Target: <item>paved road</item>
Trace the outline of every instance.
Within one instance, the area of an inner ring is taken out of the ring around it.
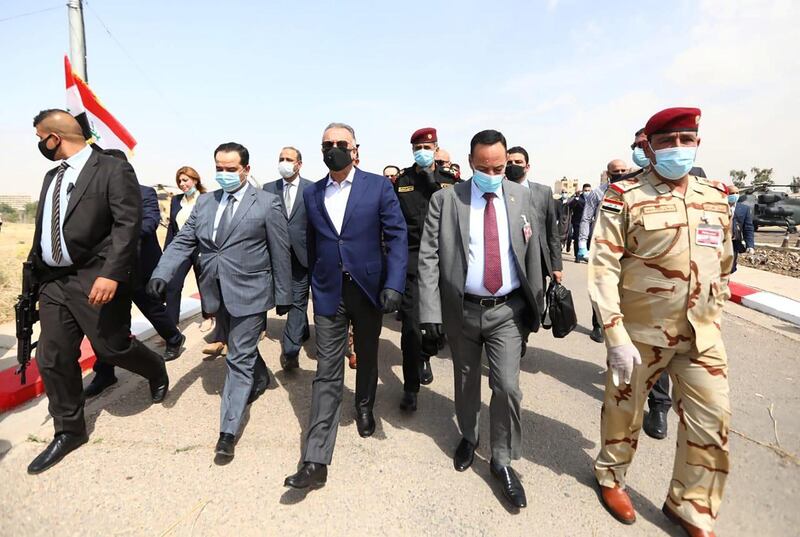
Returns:
[[[473,468],[462,474],[453,471],[450,457],[459,439],[453,416],[453,379],[449,353],[433,359],[436,382],[421,391],[419,411],[408,418],[396,408],[402,390],[398,324],[388,315],[382,337],[377,433],[371,439],[359,439],[352,417],[354,374],[348,370],[342,422],[327,487],[306,495],[283,488],[282,483],[298,462],[302,432],[307,422],[314,362],[302,353],[300,370],[289,374],[279,371],[277,342],[265,338],[261,350],[276,375],[272,388],[253,406],[234,461],[225,467],[213,464],[224,365],[221,359],[204,361],[199,352],[203,343],[196,324],[187,327],[188,351],[169,366],[173,387],[163,407],[149,405],[145,381],[124,375],[120,384],[88,405],[91,442],[44,475],[27,477],[25,467],[53,433],[43,400],[0,421],[0,442],[16,444],[0,462],[0,535],[278,535],[352,535],[373,533],[391,535],[680,535],[660,514],[670,476],[675,440],[675,415],[670,413],[670,438],[659,442],[643,436],[629,479],[640,520],[632,528],[618,524],[598,504],[590,465],[597,449],[604,360],[603,347],[589,340],[590,311],[585,289],[586,265],[566,264],[567,283],[573,288],[582,326],[564,340],[555,340],[546,332],[534,335],[522,368],[524,445],[522,459],[515,464],[527,488],[529,507],[516,514],[507,509],[488,469],[488,445],[481,445]],[[718,527],[719,535],[796,535],[800,522],[800,465],[755,442],[774,444],[776,429],[784,451],[800,454],[800,428],[798,390],[799,329],[732,304],[727,308],[723,325],[730,358],[734,434],[730,435],[733,465]],[[483,438],[488,438],[488,384],[484,384]],[[270,334],[279,334],[283,320],[269,321]],[[767,410],[774,404],[775,428]]]

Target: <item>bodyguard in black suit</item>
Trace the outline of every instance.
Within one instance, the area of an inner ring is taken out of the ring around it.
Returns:
[[[132,296],[132,301],[166,343],[164,361],[175,360],[181,353],[185,339],[176,324],[168,315],[165,306],[158,300],[151,297],[144,291],[144,287],[158,263],[162,253],[156,234],[160,221],[160,213],[156,191],[151,187],[139,185],[142,202],[142,216],[140,233],[138,269],[135,276],[136,284]],[[97,396],[104,390],[117,382],[113,365],[97,360],[93,368],[95,375],[83,393],[87,398]],[[128,162],[124,152],[115,149],[105,150],[105,154]]]
[[[307,230],[307,222],[305,206],[303,200],[303,190],[314,183],[301,177],[302,154],[295,147],[284,147],[279,156],[279,173],[282,178],[264,185],[263,189],[279,197],[287,224],[291,254],[292,282],[292,305],[287,317],[282,340],[281,366],[286,370],[299,367],[298,356],[302,344],[309,336],[309,328],[307,310],[309,292],[307,246],[306,238]]]
[[[84,402],[81,371],[77,363],[84,334],[88,338],[99,360],[130,370],[148,379],[153,402],[161,402],[167,393],[168,377],[162,358],[130,335],[131,284],[136,264],[141,216],[141,199],[135,174],[130,164],[92,150],[86,145],[79,125],[73,117],[63,110],[45,110],[33,118],[40,150],[47,159],[62,162],[45,175],[39,200],[34,239],[29,259],[34,266],[34,277],[40,285],[39,297],[41,332],[36,358],[49,400],[49,409],[55,427],[55,439],[28,467],[28,473],[35,474],[45,471],[88,440],[83,410]]]

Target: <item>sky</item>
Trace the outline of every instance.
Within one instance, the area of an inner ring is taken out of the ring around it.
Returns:
[[[363,170],[380,173],[386,164],[411,165],[410,133],[428,125],[438,129],[440,143],[468,173],[469,140],[477,132],[491,127],[504,133],[510,145],[522,145],[530,152],[533,179],[548,185],[564,176],[596,184],[607,162],[618,157],[630,163],[633,134],[653,113],[670,106],[695,106],[702,109],[698,162],[712,178],[725,179],[730,169],[774,168],[778,184],[800,174],[794,133],[800,121],[800,57],[795,29],[800,21],[800,3],[792,0],[717,0],[650,2],[544,0],[479,2],[474,0],[413,2],[339,1],[137,1],[91,0],[84,2],[89,86],[139,142],[131,161],[142,184],[173,183],[175,171],[184,164],[197,168],[207,186],[214,187],[213,149],[222,142],[239,141],[250,149],[252,173],[261,183],[277,178],[278,153],[285,144],[300,148],[304,159],[302,175],[315,181],[326,174],[319,147],[324,126],[333,121],[349,123],[355,128]],[[63,55],[69,53],[67,9],[63,0],[0,0],[0,194],[38,194],[44,173],[53,165],[37,152],[32,118],[40,109],[65,106]],[[45,9],[42,13],[11,19],[17,15]]]

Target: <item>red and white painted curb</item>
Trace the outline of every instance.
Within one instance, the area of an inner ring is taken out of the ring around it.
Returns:
[[[16,366],[0,371],[0,412],[8,411],[44,393],[44,385],[35,360],[31,360],[26,372],[28,382],[24,385],[20,385],[20,376],[15,374]],[[156,335],[156,331],[145,317],[140,315],[132,319],[131,326],[131,333],[139,339],[144,340]],[[189,297],[183,297],[181,303],[180,321],[185,320],[201,312],[201,304],[198,294]],[[84,339],[81,345],[81,354],[78,362],[83,373],[94,367],[96,356],[88,340]]]
[[[731,281],[729,285],[731,292],[731,301],[791,323],[800,326],[800,302],[792,299]]]

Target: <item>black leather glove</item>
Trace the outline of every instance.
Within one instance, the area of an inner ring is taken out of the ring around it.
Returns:
[[[420,330],[422,337],[422,352],[427,355],[434,356],[438,354],[444,339],[444,335],[442,325],[441,323],[420,323]]]
[[[162,302],[166,301],[165,300],[166,290],[167,286],[167,282],[162,279],[157,278],[153,278],[148,281],[145,287],[145,291],[147,295]]]
[[[275,311],[278,316],[282,316],[287,314],[291,309],[291,305],[276,305]]]
[[[402,295],[395,290],[387,288],[381,291],[380,297],[380,301],[383,313],[389,313],[395,311],[400,307],[402,299]]]

